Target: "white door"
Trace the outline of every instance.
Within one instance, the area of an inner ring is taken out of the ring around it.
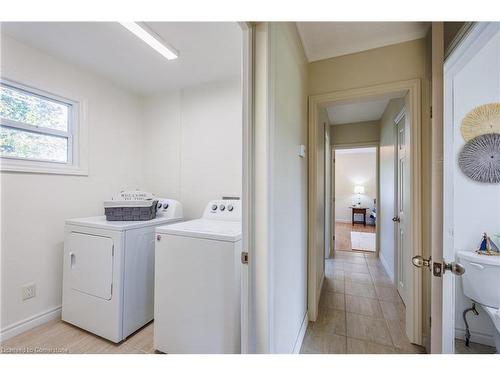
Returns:
[[[106,300],[110,300],[112,296],[113,264],[113,242],[112,238],[72,232],[70,236],[69,241],[69,245],[66,249],[67,253],[65,259],[65,266],[68,271],[70,288],[76,291]]]
[[[444,263],[451,263],[456,260],[456,251],[474,249],[482,232],[495,233],[500,226],[500,214],[492,207],[500,207],[500,185],[479,183],[468,178],[461,171],[457,163],[457,157],[465,142],[460,131],[461,122],[468,112],[481,105],[500,102],[500,23],[477,23],[448,58],[444,66],[444,201],[443,249],[442,258]],[[470,302],[463,293],[460,280],[450,272],[446,272],[440,277],[433,276],[433,282],[442,284],[442,296],[432,291],[432,303],[437,305],[436,311],[442,310],[442,315],[432,315],[431,335],[437,335],[438,340],[431,339],[435,344],[431,352],[454,353],[455,330],[464,329],[462,319],[455,321],[456,313],[470,306]],[[484,314],[480,314],[470,327],[473,334],[487,334],[491,327]]]
[[[409,265],[410,263],[410,242],[407,218],[409,214],[409,206],[410,202],[409,191],[409,169],[408,146],[409,123],[406,114],[403,110],[396,120],[397,138],[396,136],[397,146],[396,158],[397,162],[396,189],[396,209],[397,215],[393,220],[396,226],[395,234],[396,232],[397,280],[397,289],[405,305],[407,304],[409,279],[410,275]]]

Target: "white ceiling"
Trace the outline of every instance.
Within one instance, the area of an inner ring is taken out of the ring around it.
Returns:
[[[64,60],[100,74],[120,86],[142,95],[171,90],[203,83],[234,78],[239,76],[241,68],[241,29],[237,23],[221,22],[149,22],[148,26],[179,52],[179,59],[169,61],[116,22],[2,22],[2,32],[18,40]]]
[[[329,120],[331,125],[337,125],[361,122],[374,121],[380,120],[390,100],[394,98],[403,97],[405,93],[403,92],[397,92],[370,99],[364,99],[355,101],[336,103],[326,108]]]
[[[376,153],[376,147],[361,147],[359,148],[337,149],[335,149],[335,153],[338,155],[355,154],[372,154]]]
[[[362,51],[421,38],[425,36],[430,24],[423,22],[297,22],[298,31],[301,37],[304,49],[309,62],[350,54]]]

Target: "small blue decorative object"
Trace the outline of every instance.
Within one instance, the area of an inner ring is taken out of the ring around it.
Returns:
[[[496,244],[495,244],[487,234],[488,233],[483,233],[483,235],[480,243],[479,248],[476,252],[479,254],[486,255],[500,255],[500,251]]]

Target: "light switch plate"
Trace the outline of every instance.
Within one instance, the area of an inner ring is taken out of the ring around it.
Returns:
[[[301,144],[300,146],[299,144],[299,154],[298,152],[299,157],[304,158],[306,155],[306,146]]]

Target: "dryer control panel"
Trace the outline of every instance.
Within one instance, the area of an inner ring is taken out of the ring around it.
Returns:
[[[214,200],[209,202],[206,207],[202,218],[207,219],[222,220],[237,221],[241,221],[241,200],[226,200]]]

